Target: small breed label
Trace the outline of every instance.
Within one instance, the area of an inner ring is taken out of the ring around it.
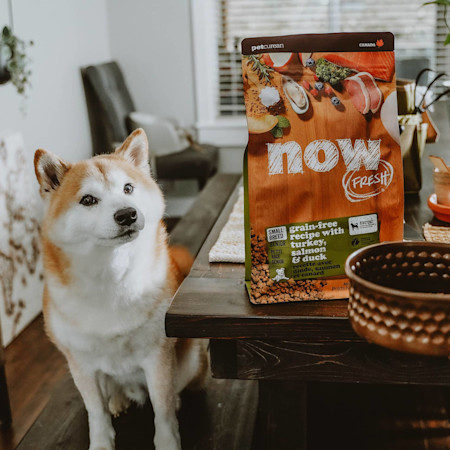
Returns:
[[[349,235],[357,235],[378,232],[378,227],[377,214],[370,214],[368,215],[353,217],[349,217]]]
[[[287,230],[285,226],[280,226],[282,227],[277,227],[269,228],[265,231],[267,231],[267,238],[268,242],[278,241],[282,241],[287,239]]]

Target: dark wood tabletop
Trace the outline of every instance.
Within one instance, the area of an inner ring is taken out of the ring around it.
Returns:
[[[450,362],[447,358],[429,357],[396,352],[370,343],[360,338],[353,330],[348,319],[347,300],[308,301],[268,305],[254,305],[250,303],[244,283],[244,264],[209,263],[208,255],[227,220],[238,195],[239,182],[235,179],[236,186],[222,210],[198,254],[191,272],[180,287],[166,316],[166,333],[172,337],[210,338],[211,369],[214,377],[259,381],[258,431],[268,444],[258,448],[304,448],[306,432],[305,427],[306,392],[310,382],[344,383],[425,386],[450,386]],[[423,187],[418,195],[405,195],[405,239],[422,240],[422,226],[428,222],[437,225],[447,225],[436,220],[427,205],[427,199],[433,191],[432,166],[427,156],[432,154],[449,158],[450,134],[448,104],[443,102],[437,105],[433,118],[441,133],[439,142],[427,145],[422,161]],[[302,431],[291,436],[302,436],[302,442],[292,442],[280,447],[280,442],[286,434],[280,427],[281,422],[293,430],[303,423]],[[289,402],[297,404],[296,414],[279,419],[280,412],[285,410]],[[203,196],[213,198],[220,193],[206,190]]]
[[[325,301],[309,301],[269,305],[252,305],[249,301],[244,282],[244,265],[228,263],[209,263],[208,256],[210,249],[217,239],[229,216],[238,194],[239,181],[199,253],[190,274],[178,291],[166,316],[166,332],[171,337],[195,337],[219,339],[235,339],[239,338],[252,339],[282,339],[289,337],[304,342],[357,342],[362,340],[353,331],[348,320],[347,300]],[[445,102],[439,109],[437,121],[441,130],[441,137],[438,143],[428,144],[422,162],[423,186],[419,195],[405,195],[405,238],[414,240],[422,239],[422,227],[427,222],[436,222],[432,213],[427,206],[427,198],[433,192],[432,167],[427,155],[432,154],[444,156],[448,153],[448,145],[450,141],[450,133]],[[209,192],[212,198],[216,193]]]

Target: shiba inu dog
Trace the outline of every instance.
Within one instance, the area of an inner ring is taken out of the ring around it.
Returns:
[[[166,231],[162,221],[164,206],[162,193],[150,175],[147,137],[142,129],[133,132],[114,153],[71,164],[44,150],[37,150],[35,154],[35,170],[41,194],[47,205],[42,230],[45,278],[43,309],[48,335],[65,356],[75,383],[83,399],[88,413],[90,436],[90,449],[113,449],[115,436],[110,413],[116,415],[128,407],[131,400],[143,404],[149,394],[155,417],[155,447],[160,450],[180,449],[180,441],[176,411],[179,400],[178,393],[186,387],[195,387],[203,384],[208,368],[207,342],[200,340],[179,340],[167,338],[164,329],[164,317],[172,297],[184,277],[190,269],[192,259],[185,249],[168,247]]]

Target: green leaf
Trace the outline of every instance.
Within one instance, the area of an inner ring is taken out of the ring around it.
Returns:
[[[278,120],[278,124],[277,126],[281,128],[286,128],[290,127],[290,123],[288,119],[286,117],[279,115],[276,116]]]
[[[272,135],[276,138],[279,138],[283,136],[283,132],[281,128],[276,125],[271,131]]]
[[[449,43],[450,45],[450,32],[449,35],[448,33],[444,42],[444,46],[448,45]]]
[[[431,1],[423,3],[422,6],[424,6],[434,4],[446,6],[450,6],[450,0],[433,0],[435,1]]]

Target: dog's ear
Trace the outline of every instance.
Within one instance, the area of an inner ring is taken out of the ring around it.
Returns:
[[[139,128],[132,132],[120,147],[114,152],[147,174],[150,174],[148,139],[143,129]]]
[[[41,196],[45,201],[53,192],[57,190],[60,185],[65,174],[70,167],[70,165],[49,151],[38,149],[35,153],[34,161],[35,173],[40,186],[40,192]]]

